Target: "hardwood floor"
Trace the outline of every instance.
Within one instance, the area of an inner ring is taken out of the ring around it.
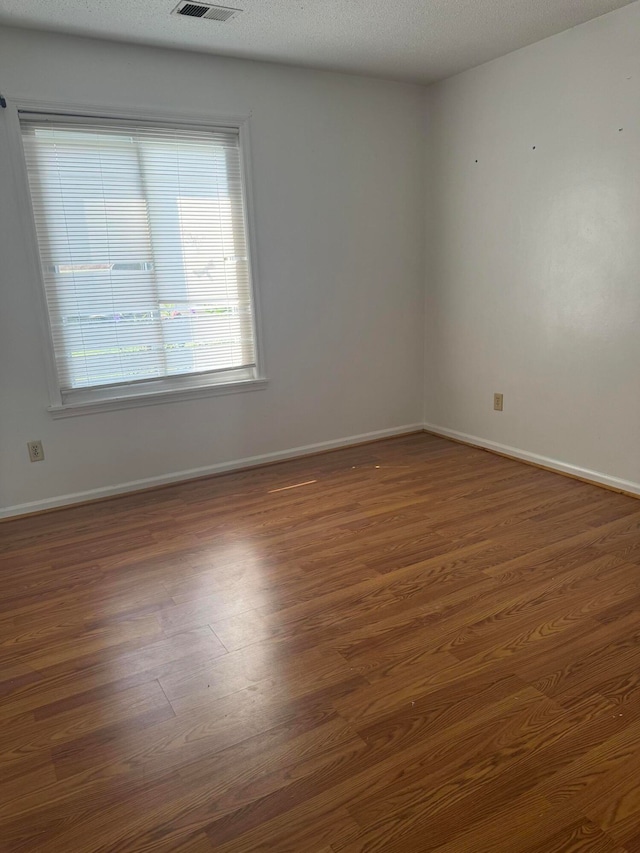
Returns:
[[[415,435],[0,525],[0,850],[64,853],[95,851],[329,853],[437,851],[443,853],[592,851],[616,853],[640,851],[640,503],[633,499],[428,435]]]

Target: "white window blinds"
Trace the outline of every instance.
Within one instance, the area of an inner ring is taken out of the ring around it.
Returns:
[[[21,124],[59,383],[63,400],[77,389],[136,386],[172,377],[192,377],[199,385],[254,377],[256,362],[254,320],[238,131],[179,128],[106,120],[22,115]]]

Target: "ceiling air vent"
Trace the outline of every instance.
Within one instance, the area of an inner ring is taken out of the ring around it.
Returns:
[[[229,20],[242,10],[237,9],[200,3],[193,3],[186,0],[181,1],[172,13],[181,16],[224,22]]]

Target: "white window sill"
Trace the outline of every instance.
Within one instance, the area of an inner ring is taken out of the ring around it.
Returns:
[[[213,385],[194,387],[174,388],[143,393],[131,394],[94,400],[68,402],[57,405],[52,405],[47,408],[52,417],[56,419],[137,407],[177,402],[208,397],[263,389],[267,384],[267,380],[263,378],[252,378],[234,382],[230,382]]]

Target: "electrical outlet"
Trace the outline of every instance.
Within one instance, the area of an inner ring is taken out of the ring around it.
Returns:
[[[493,407],[495,411],[503,411],[503,393],[494,393],[494,400]]]
[[[35,441],[31,441],[26,443],[28,448],[30,461],[33,462],[41,461],[44,459],[44,455],[42,443],[40,440]]]

